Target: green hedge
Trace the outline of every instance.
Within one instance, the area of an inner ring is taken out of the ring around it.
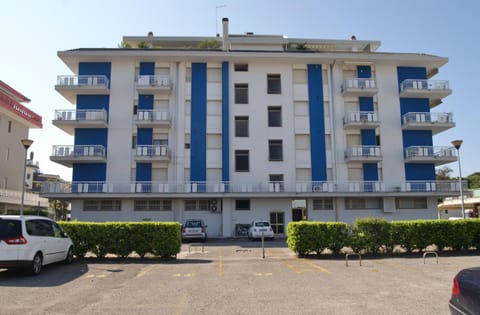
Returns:
[[[125,257],[134,252],[142,257],[148,253],[156,256],[165,257],[175,256],[181,250],[181,227],[180,223],[174,222],[107,222],[103,223],[87,222],[59,222],[64,229],[73,241],[75,249],[75,254],[79,257],[84,257],[89,251],[99,257],[104,257],[108,254],[113,254],[121,257]]]
[[[300,255],[315,253],[320,254],[328,249],[337,254],[344,247],[349,247],[355,251],[366,253],[389,253],[399,246],[406,252],[419,251],[424,251],[428,246],[435,245],[439,251],[447,249],[456,250],[480,250],[480,219],[456,220],[430,220],[396,221],[390,222],[380,218],[362,218],[355,221],[353,225],[335,222],[314,222],[308,221],[290,222],[287,227],[287,243],[290,249]]]

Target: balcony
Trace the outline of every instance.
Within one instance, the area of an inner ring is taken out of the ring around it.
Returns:
[[[228,194],[241,197],[251,197],[253,193],[258,196],[262,194],[267,197],[278,194],[296,197],[300,195],[311,196],[350,196],[363,193],[374,194],[381,196],[388,194],[395,196],[407,193],[420,193],[432,195],[450,196],[459,192],[459,184],[457,180],[434,181],[408,181],[398,184],[398,186],[386,188],[383,181],[353,181],[338,183],[327,181],[304,181],[288,183],[284,182],[241,183],[225,182],[199,182],[187,181],[183,182],[135,181],[113,181],[54,183],[44,182],[41,187],[41,194],[51,197],[74,193],[81,193],[124,194],[128,195],[140,193],[153,193],[166,196],[174,194],[201,194],[205,197],[209,194],[216,197]],[[463,181],[463,188],[467,188],[467,181]]]
[[[170,93],[171,89],[171,81],[169,76],[142,75],[141,75],[137,77],[136,86],[137,92],[140,94],[146,94],[153,95],[162,94],[166,94]]]
[[[369,78],[346,78],[342,85],[342,96],[361,97],[371,97],[377,94],[378,91],[375,79]]]
[[[349,146],[345,154],[346,162],[377,162],[382,160],[382,156],[380,146],[368,146],[356,145],[354,146]]]
[[[457,160],[457,153],[455,147],[445,147],[423,146],[411,146],[405,149],[405,163],[432,163],[436,165],[436,166],[453,162]]]
[[[146,110],[138,110],[137,114],[135,118],[135,122],[138,127],[147,128],[152,128],[161,126],[165,126],[169,127],[171,122],[168,111]]]
[[[22,191],[13,190],[5,189],[0,189],[0,203],[7,204],[20,205],[22,200]],[[49,204],[48,199],[41,197],[37,194],[29,192],[24,192],[24,198],[23,196],[24,206],[35,207],[49,208]]]
[[[170,154],[169,149],[167,145],[137,145],[134,152],[135,156],[134,157],[135,161],[142,161],[146,162],[151,161],[170,161]]]
[[[445,80],[427,80],[411,79],[407,79],[400,83],[400,98],[429,98],[430,102],[430,106],[432,108],[441,103],[441,99],[451,94],[452,92],[449,87],[449,81]]]
[[[434,135],[454,127],[453,117],[452,113],[439,113],[417,112],[411,112],[402,116],[402,128],[405,130],[431,130]]]
[[[354,111],[350,112],[347,112],[344,118],[344,127],[347,129],[374,129],[380,126],[380,121],[378,120],[378,116],[376,112],[364,111]]]
[[[72,104],[76,103],[76,95],[109,95],[109,81],[107,77],[103,75],[81,75],[79,76],[57,76],[57,84],[55,85],[55,89]]]
[[[56,145],[53,146],[52,155],[50,156],[50,160],[68,167],[72,167],[74,163],[106,163],[106,150],[104,146],[100,145]]]
[[[107,128],[107,113],[105,109],[101,109],[99,110],[55,110],[54,119],[52,122],[55,126],[61,129],[70,135],[74,135],[75,129],[80,128]]]

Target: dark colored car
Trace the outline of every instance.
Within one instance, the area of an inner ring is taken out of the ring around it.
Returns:
[[[452,296],[449,302],[449,306],[451,314],[462,314],[469,315],[480,314],[480,267],[462,269],[453,279]]]

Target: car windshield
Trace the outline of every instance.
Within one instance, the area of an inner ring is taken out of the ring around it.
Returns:
[[[198,228],[202,227],[202,222],[200,221],[187,221],[185,225],[188,228]]]
[[[255,226],[260,227],[266,227],[270,226],[268,222],[257,222],[256,221]]]
[[[0,219],[0,240],[2,240],[14,237],[21,236],[21,221],[18,220]]]

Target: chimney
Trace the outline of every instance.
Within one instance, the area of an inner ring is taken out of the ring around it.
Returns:
[[[222,20],[223,30],[222,45],[222,49],[223,51],[227,51],[229,50],[228,29],[228,18],[224,17]]]

